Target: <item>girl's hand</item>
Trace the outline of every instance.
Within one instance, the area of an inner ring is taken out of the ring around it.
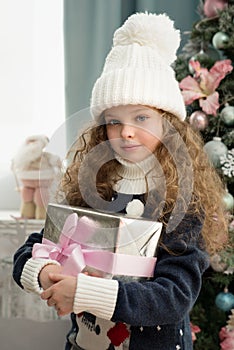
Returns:
[[[55,283],[54,281],[50,279],[49,274],[51,273],[60,274],[62,271],[62,266],[57,265],[53,264],[48,264],[43,267],[39,274],[39,280],[42,288],[45,290],[47,289]]]
[[[41,297],[43,300],[47,300],[47,306],[54,306],[57,311],[58,316],[63,316],[72,312],[73,308],[74,298],[77,285],[77,278],[72,276],[68,276],[60,274],[55,274],[49,273],[49,278],[54,284],[47,289],[43,293],[42,291]]]

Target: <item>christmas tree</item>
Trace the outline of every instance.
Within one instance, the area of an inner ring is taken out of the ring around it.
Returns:
[[[211,257],[211,266],[206,272],[203,279],[203,286],[199,297],[191,313],[191,325],[193,334],[195,350],[217,350],[221,349],[234,350],[234,218],[233,214],[234,202],[234,78],[234,0],[201,0],[198,9],[200,19],[193,26],[186,44],[178,58],[175,64],[176,75],[187,107],[187,121],[196,131],[202,135],[204,142],[204,147],[210,159],[220,176],[226,188],[226,194],[223,199],[226,207],[229,224],[229,236],[230,242],[225,250],[216,255]]]

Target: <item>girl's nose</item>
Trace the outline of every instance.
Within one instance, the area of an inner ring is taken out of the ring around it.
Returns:
[[[135,130],[134,126],[133,126],[129,124],[122,124],[121,131],[121,137],[125,139],[133,138],[135,134]]]

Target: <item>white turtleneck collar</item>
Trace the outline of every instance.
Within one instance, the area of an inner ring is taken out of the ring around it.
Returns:
[[[137,163],[133,163],[126,160],[122,158],[116,154],[115,157],[122,166],[118,172],[122,179],[115,185],[114,190],[121,193],[130,194],[141,194],[145,193],[149,190],[152,190],[155,186],[155,181],[153,181],[153,170],[157,164],[157,160],[153,154],[148,157],[142,161]]]

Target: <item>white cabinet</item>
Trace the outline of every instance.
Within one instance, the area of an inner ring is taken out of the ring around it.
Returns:
[[[15,212],[0,212],[0,317],[5,318],[24,318],[39,321],[44,321],[58,318],[54,308],[49,308],[44,300],[43,302],[39,296],[27,293],[20,288],[14,281],[12,277],[13,260],[13,256],[15,252],[24,242],[29,234],[33,232],[40,232],[44,225],[44,220],[31,220],[19,219],[19,213]]]

